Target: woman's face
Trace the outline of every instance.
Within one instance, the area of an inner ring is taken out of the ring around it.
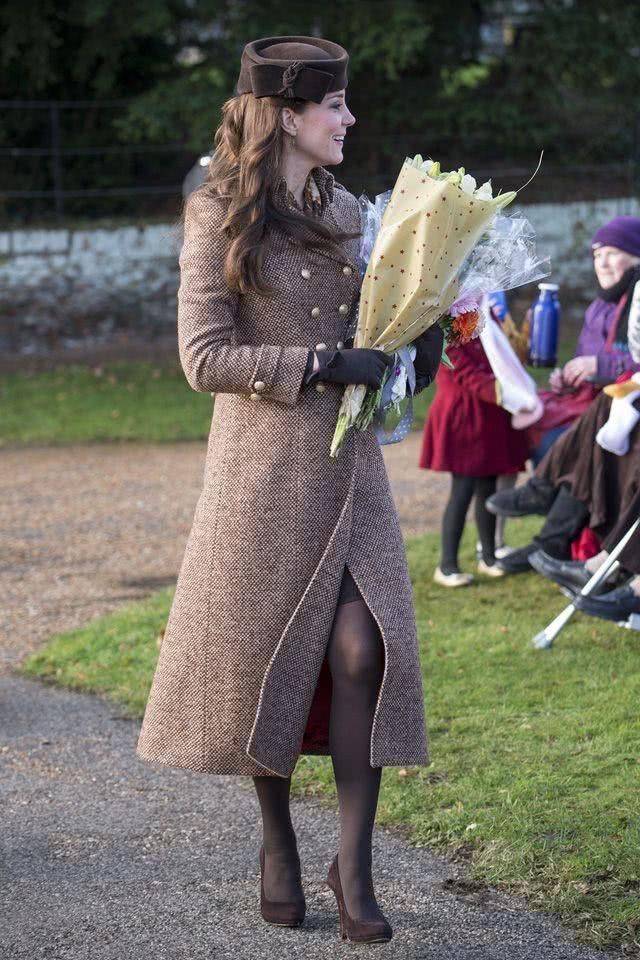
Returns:
[[[593,250],[594,266],[595,272],[599,283],[602,288],[606,289],[618,282],[629,267],[640,262],[640,257],[631,254],[616,247],[603,245]]]
[[[343,161],[343,142],[348,128],[355,123],[355,118],[346,105],[345,90],[328,93],[320,104],[309,100],[301,114],[290,114],[296,128],[295,150],[309,163],[310,167],[337,165]]]

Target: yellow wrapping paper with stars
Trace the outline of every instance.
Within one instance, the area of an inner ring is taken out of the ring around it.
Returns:
[[[354,347],[376,348],[390,353],[409,344],[446,314],[458,296],[461,270],[466,259],[491,224],[497,212],[517,196],[515,191],[492,197],[490,182],[475,191],[475,181],[462,170],[448,174],[440,174],[440,165],[418,155],[403,164],[384,213],[362,283],[357,327],[354,337]],[[363,405],[371,393],[365,385],[346,386],[331,449],[331,456],[337,456],[347,429],[356,424],[363,430],[370,421],[371,410],[363,411]]]
[[[353,346],[381,349],[388,353],[412,341],[445,314],[458,295],[460,269],[464,261],[477,244],[500,207],[513,198],[514,193],[482,201],[465,192],[451,181],[435,179],[405,160],[385,210],[380,228],[362,284],[358,324]]]

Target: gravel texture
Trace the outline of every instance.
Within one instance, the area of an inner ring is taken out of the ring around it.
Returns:
[[[129,601],[143,598],[160,587],[175,583],[203,478],[206,442],[155,444],[121,443],[7,448],[0,457],[0,675],[23,657],[43,644],[52,634],[79,627]],[[415,431],[401,443],[382,447],[404,532],[411,536],[437,527],[448,484],[446,476],[417,468],[421,433]]]
[[[259,912],[259,809],[250,778],[201,775],[147,764],[135,756],[138,723],[122,717],[108,701],[16,677],[1,677],[0,682],[0,801],[3,812],[0,878],[0,956],[5,960],[179,960],[254,960],[258,958],[333,958],[370,950],[387,957],[439,960],[590,960],[612,956],[577,945],[549,917],[528,911],[523,901],[465,881],[462,865],[450,864],[386,831],[374,830],[373,859],[376,895],[395,932],[389,944],[356,946],[339,940],[337,904],[324,879],[338,842],[337,812],[310,801],[292,801],[292,817],[298,838],[307,908],[304,926],[294,930],[265,924]]]

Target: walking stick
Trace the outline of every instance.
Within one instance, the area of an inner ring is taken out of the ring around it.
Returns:
[[[631,526],[627,532],[616,545],[604,562],[579,592],[580,596],[587,596],[611,573],[615,572],[619,566],[618,557],[640,525],[640,516]],[[550,648],[554,640],[569,621],[576,610],[575,602],[572,602],[543,630],[533,638],[532,644],[535,648],[542,649]]]

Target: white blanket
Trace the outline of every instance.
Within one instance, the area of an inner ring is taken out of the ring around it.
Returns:
[[[479,336],[480,340],[502,393],[502,406],[512,414],[512,424],[515,429],[524,429],[539,420],[543,412],[543,405],[538,396],[536,383],[524,368],[499,324],[492,318],[486,294],[480,302],[481,319],[485,322]]]

